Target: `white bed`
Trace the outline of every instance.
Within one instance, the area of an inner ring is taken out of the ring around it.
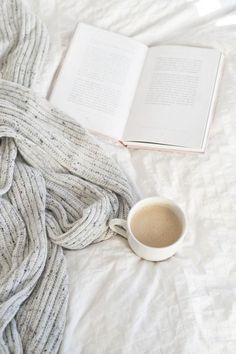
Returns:
[[[215,116],[211,128],[208,147],[205,154],[130,150],[105,143],[104,147],[119,163],[137,188],[141,196],[162,195],[175,200],[181,205],[187,214],[189,229],[184,246],[179,253],[168,261],[157,263],[141,260],[132,253],[125,240],[117,236],[107,241],[92,245],[81,251],[66,252],[70,282],[70,298],[66,328],[60,354],[206,354],[236,353],[236,0],[201,1],[135,0],[79,0],[27,0],[32,8],[48,25],[52,44],[50,54],[37,90],[46,96],[50,82],[77,22],[81,21],[133,37],[149,45],[153,45],[161,42],[216,47],[225,54],[225,66]]]

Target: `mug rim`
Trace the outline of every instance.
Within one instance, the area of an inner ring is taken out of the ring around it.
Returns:
[[[186,233],[186,218],[185,214],[180,206],[172,200],[168,198],[159,196],[155,196],[151,197],[143,198],[133,205],[129,212],[127,220],[128,235],[129,235],[141,246],[151,250],[167,250],[175,246],[182,241]],[[183,229],[180,235],[175,242],[174,242],[167,246],[159,247],[153,246],[149,246],[143,243],[137,239],[131,229],[131,219],[136,208],[140,207],[141,204],[145,204],[147,202],[153,202],[153,204],[157,204],[156,203],[160,205],[165,203],[177,210],[181,215],[182,220],[181,221],[183,228]]]

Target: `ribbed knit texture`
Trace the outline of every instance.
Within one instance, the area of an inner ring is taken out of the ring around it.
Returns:
[[[35,95],[33,91],[33,83],[39,74],[47,53],[48,41],[46,28],[17,0],[0,0],[0,71],[2,79],[0,81],[0,353],[26,353],[35,354],[58,352],[65,324],[68,299],[68,284],[63,247],[69,249],[80,249],[92,243],[109,238],[112,234],[108,227],[108,221],[114,217],[126,217],[134,198],[127,179],[117,166],[103,151],[93,138],[79,125],[74,123],[69,117],[58,111],[46,100]]]

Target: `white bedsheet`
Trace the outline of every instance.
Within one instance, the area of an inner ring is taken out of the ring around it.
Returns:
[[[104,143],[104,147],[116,158],[140,192],[140,196],[162,195],[177,201],[187,213],[189,229],[183,249],[168,261],[157,263],[147,262],[136,257],[128,247],[126,240],[118,237],[91,246],[81,251],[66,252],[70,282],[70,299],[66,329],[60,354],[199,354],[236,353],[236,0],[176,1],[158,0],[79,0],[27,0],[34,11],[47,23],[51,37],[52,46],[42,79],[37,88],[42,94],[46,94],[50,81],[77,22],[82,21],[102,28],[132,36],[149,45],[155,45],[162,42],[216,47],[225,54],[225,67],[215,116],[211,129],[208,147],[205,154],[129,150]]]

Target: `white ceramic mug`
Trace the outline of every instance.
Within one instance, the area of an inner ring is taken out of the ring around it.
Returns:
[[[132,250],[140,257],[150,261],[161,261],[166,259],[174,255],[182,244],[184,237],[186,233],[186,221],[185,216],[181,208],[177,204],[170,200],[166,198],[160,197],[149,197],[141,200],[134,205],[131,209],[128,215],[127,221],[122,219],[112,219],[109,224],[110,228],[117,233],[122,236],[128,239],[128,242]],[[137,212],[144,207],[154,205],[166,206],[171,209],[178,218],[181,223],[182,231],[177,240],[173,243],[167,246],[163,247],[154,247],[148,246],[138,240],[133,233],[131,229],[131,223],[132,219]]]

